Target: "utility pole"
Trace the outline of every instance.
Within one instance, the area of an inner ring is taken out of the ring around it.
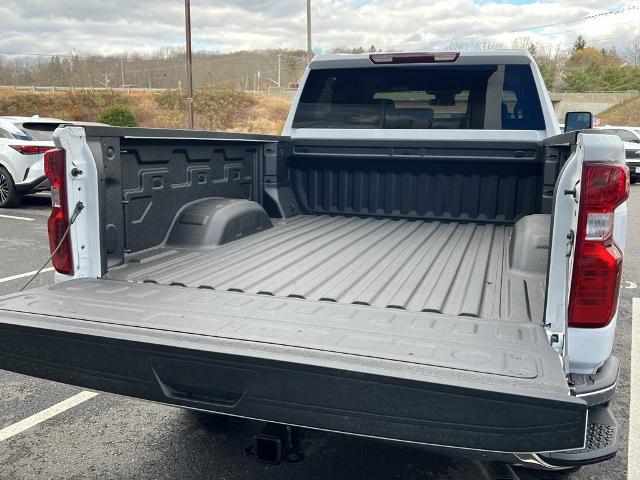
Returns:
[[[124,70],[124,60],[122,56],[120,60],[121,72],[121,78],[122,84],[121,82],[121,87],[124,87],[125,83]]]
[[[280,89],[281,87],[281,55],[283,54],[278,54],[278,71],[277,84]]]
[[[307,57],[307,63],[310,63],[313,57],[312,43],[311,32],[311,0],[307,0]]]
[[[186,38],[186,57],[187,79],[187,93],[188,123],[191,130],[194,128],[193,111],[193,90],[192,67],[191,35],[190,6],[190,0],[185,0],[185,16]]]

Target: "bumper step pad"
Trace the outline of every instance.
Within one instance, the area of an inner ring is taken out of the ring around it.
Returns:
[[[613,458],[618,450],[618,428],[617,423],[608,405],[601,405],[589,408],[589,421],[586,438],[585,448],[583,449],[543,454],[540,456],[547,462],[555,466],[568,466],[566,467],[585,465],[601,462]]]

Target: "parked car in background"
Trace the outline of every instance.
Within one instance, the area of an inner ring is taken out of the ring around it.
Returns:
[[[51,118],[6,116],[0,118],[0,207],[14,207],[18,205],[23,195],[49,188],[49,183],[44,173],[43,164],[43,156],[44,152],[54,147],[52,135],[54,131],[64,120]]]
[[[600,129],[610,130],[615,134],[624,142],[629,142],[636,143],[640,144],[640,127],[624,126],[614,126],[606,125],[598,127]]]
[[[631,183],[637,183],[640,179],[640,127],[618,126],[605,126],[600,128],[601,129],[618,136],[623,142],[625,153],[626,162],[630,172],[630,179]]]
[[[62,124],[72,125],[79,122],[63,120],[55,118],[46,118],[35,115],[31,117],[23,116],[0,116],[0,208],[15,207],[20,203],[23,195],[49,189],[49,182],[44,174],[43,159],[44,152],[54,147],[53,138],[53,132]],[[96,126],[105,125],[100,123],[90,123]]]

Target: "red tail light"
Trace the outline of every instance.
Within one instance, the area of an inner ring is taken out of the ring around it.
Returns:
[[[460,54],[459,52],[418,52],[414,53],[380,53],[370,54],[369,57],[372,63],[377,64],[397,64],[420,63],[451,63],[456,61]]]
[[[46,152],[44,158],[44,167],[45,173],[51,184],[51,191],[52,207],[50,216],[48,220],[48,231],[50,250],[53,255],[52,262],[55,269],[60,273],[72,275],[74,271],[70,235],[63,239],[64,235],[69,225],[69,219],[67,199],[66,170],[66,157],[64,149],[53,149]],[[61,248],[56,249],[62,240]]]
[[[569,305],[569,326],[575,327],[592,328],[604,327],[610,323],[616,311],[621,277],[622,261],[622,253],[613,241],[614,210],[629,197],[629,174],[626,166],[616,164],[594,163],[585,163],[583,167],[580,206],[576,239],[572,282]]]
[[[44,153],[52,148],[51,146],[24,145],[8,145],[13,149],[17,151],[22,154],[27,155],[40,154]]]

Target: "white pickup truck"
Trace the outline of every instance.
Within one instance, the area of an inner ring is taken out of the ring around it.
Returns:
[[[545,469],[567,469],[612,458],[617,450],[617,426],[608,406],[616,387],[618,360],[612,355],[625,236],[629,176],[620,139],[588,129],[561,134],[539,71],[526,51],[486,53],[411,53],[319,56],[308,66],[282,136],[90,126],[63,126],[54,133],[57,149],[46,153],[46,173],[53,188],[49,235],[58,284],[0,297],[0,368],[92,389],[183,407],[269,422],[269,429],[256,437],[254,453],[261,460],[276,462],[292,458],[299,427],[415,444],[439,451]]]

